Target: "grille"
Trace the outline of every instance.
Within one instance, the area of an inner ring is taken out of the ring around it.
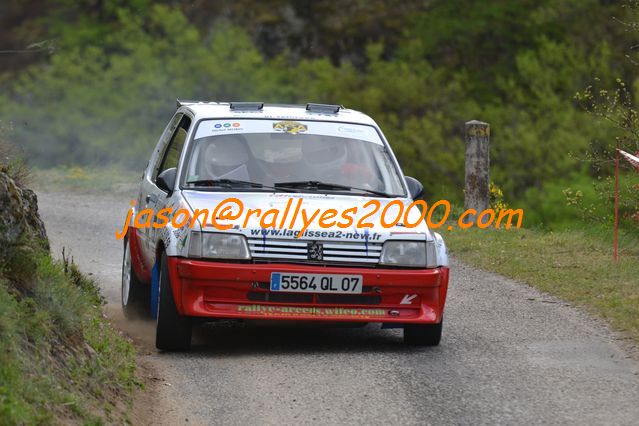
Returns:
[[[265,302],[286,303],[313,303],[313,294],[291,293],[267,292],[248,292],[247,295],[248,300],[253,301]]]
[[[358,294],[354,295],[344,294],[317,294],[317,303],[322,304],[329,304],[333,305],[340,304],[363,305],[379,305],[381,302],[381,296],[377,295],[372,295]]]
[[[309,261],[308,250],[308,245],[314,241],[310,240],[290,239],[256,238],[248,238],[251,254],[254,259],[287,259],[295,261]],[[328,242],[316,241],[323,246],[323,260],[313,262],[337,262],[364,263],[375,264],[379,262],[382,248],[382,243],[363,242]]]

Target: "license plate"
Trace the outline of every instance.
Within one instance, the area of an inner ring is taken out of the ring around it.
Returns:
[[[361,275],[314,274],[283,273],[273,272],[271,275],[270,290],[280,292],[322,293],[349,294],[358,294],[362,293],[362,286],[363,280]]]

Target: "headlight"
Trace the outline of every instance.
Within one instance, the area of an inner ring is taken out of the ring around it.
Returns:
[[[235,234],[200,232],[192,232],[189,247],[189,257],[200,258],[233,259],[250,259],[251,257],[245,237],[243,235]]]
[[[387,241],[384,244],[380,260],[380,264],[414,267],[437,267],[436,252],[434,242],[397,241]]]

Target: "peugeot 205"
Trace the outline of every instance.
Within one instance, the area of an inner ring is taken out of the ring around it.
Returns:
[[[153,151],[127,220],[129,228],[124,240],[122,280],[122,308],[128,318],[146,308],[156,320],[156,347],[162,350],[184,350],[190,348],[192,327],[203,320],[266,320],[356,324],[379,323],[386,327],[402,328],[406,344],[433,346],[440,342],[449,275],[448,251],[440,235],[430,231],[419,208],[408,209],[423,196],[423,187],[416,179],[404,176],[390,146],[378,125],[368,115],[332,104],[276,105],[248,102],[232,103],[181,101]],[[138,212],[153,218],[153,226],[140,226]],[[178,226],[175,220],[178,211],[186,212],[188,225]],[[314,212],[332,212],[310,222],[309,217]],[[384,219],[383,214],[394,216],[396,220]],[[218,209],[225,202],[230,207]]]

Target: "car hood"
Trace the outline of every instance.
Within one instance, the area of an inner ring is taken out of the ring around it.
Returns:
[[[425,239],[429,241],[434,238],[423,220],[417,227],[408,228],[403,223],[403,218],[392,228],[384,228],[380,221],[385,206],[393,200],[399,200],[404,207],[404,211],[412,202],[411,198],[397,199],[316,193],[218,192],[183,190],[182,195],[193,212],[207,210],[210,216],[219,205],[217,223],[223,225],[231,225],[227,232],[240,232],[247,237],[294,238],[304,226],[303,209],[306,213],[306,219],[310,218],[316,210],[320,211],[310,225],[302,237],[317,240],[339,240],[343,241],[369,239],[382,243],[392,235],[394,239]],[[326,221],[337,220],[339,224],[348,222],[341,215],[346,209],[358,208],[355,213],[351,213],[353,224],[347,228],[340,228],[336,226],[325,228],[320,227],[318,221],[321,213],[329,209],[335,209],[338,213],[337,217]],[[242,203],[243,211],[237,219],[225,220],[219,218],[224,206],[231,206],[235,215],[239,212],[238,203],[229,201],[231,198]],[[387,208],[386,222],[393,222],[401,208],[396,202]],[[209,217],[206,224],[202,223],[202,216],[198,216],[202,230],[220,232],[220,230],[212,225]],[[420,212],[415,206],[408,215],[409,222],[414,223],[419,220]],[[374,224],[373,228],[356,228],[357,223],[361,220]],[[365,205],[375,199],[380,203],[380,207],[373,215],[369,214],[375,209],[373,204]],[[261,217],[254,214],[246,218],[249,209],[261,209]],[[300,205],[296,216],[294,210]],[[268,225],[274,221],[275,228]]]

